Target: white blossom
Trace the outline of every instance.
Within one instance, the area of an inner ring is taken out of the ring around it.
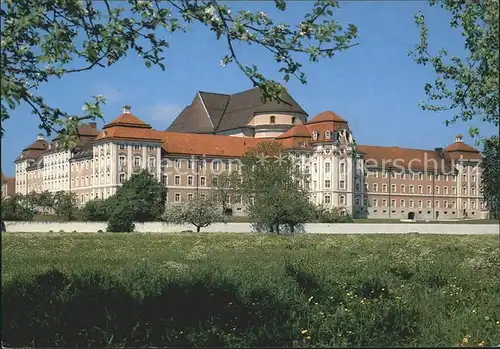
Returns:
[[[88,110],[87,104],[86,106],[85,104],[82,108],[82,111],[85,112]]]

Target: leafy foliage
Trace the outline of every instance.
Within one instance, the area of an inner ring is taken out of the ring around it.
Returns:
[[[460,31],[465,40],[466,57],[461,58],[454,55],[450,56],[446,49],[441,49],[436,55],[429,53],[428,34],[428,28],[425,23],[424,16],[420,11],[415,17],[416,22],[420,30],[420,42],[410,54],[419,65],[431,65],[436,75],[435,82],[425,84],[425,91],[431,103],[427,104],[422,103],[422,109],[431,111],[454,110],[455,112],[451,120],[447,120],[447,124],[452,123],[460,119],[466,122],[475,119],[490,123],[498,127],[500,119],[499,92],[500,88],[499,83],[499,48],[500,44],[499,27],[499,2],[495,0],[474,1],[456,0],[430,0],[431,7],[438,4],[452,15],[450,26]],[[472,137],[479,134],[479,129],[471,126],[469,131]]]
[[[334,207],[328,208],[318,205],[315,209],[314,213],[313,220],[319,223],[349,223],[353,222],[353,218],[340,207]]]
[[[249,149],[242,159],[242,180],[240,191],[245,199],[250,220],[258,230],[264,230],[279,234],[283,224],[292,232],[302,223],[307,222],[313,213],[314,208],[308,197],[308,191],[305,184],[307,177],[298,170],[291,156],[285,152],[281,144],[277,142],[272,141],[259,143],[255,148]]]
[[[130,207],[131,213],[133,220],[139,222],[154,221],[160,218],[165,209],[166,193],[166,187],[158,181],[155,175],[144,169],[139,172],[134,174],[120,186],[114,196],[108,199],[107,203],[111,213],[113,210],[112,206],[122,206],[124,202],[127,202],[127,206]]]
[[[35,207],[27,198],[20,194],[14,194],[7,198],[2,198],[0,210],[1,210],[1,221],[32,221],[36,213]]]
[[[77,216],[78,210],[76,199],[76,194],[73,192],[59,191],[54,194],[54,209],[55,213],[61,220],[68,221],[74,220]]]
[[[485,200],[487,207],[490,212],[491,218],[500,219],[500,140],[499,136],[495,136],[484,141],[483,159],[480,165],[482,171],[481,180],[481,192]]]
[[[151,234],[146,237],[140,234],[119,235],[75,233],[43,238],[36,234],[4,233],[2,237],[2,342],[5,347],[104,347],[108,348],[145,347],[249,347],[327,348],[348,347],[492,347],[500,343],[499,316],[500,255],[498,237],[482,235],[455,236],[389,235],[345,235],[307,234],[281,238],[251,234]]]
[[[233,197],[238,191],[239,186],[241,177],[239,173],[233,171],[229,173],[227,171],[217,175],[217,180],[214,185],[213,195],[217,197],[222,209],[222,213],[226,214],[233,211],[232,210],[228,201],[228,197]],[[213,204],[217,204],[215,201]]]
[[[164,221],[170,223],[183,225],[184,224],[192,224],[197,228],[197,232],[201,232],[201,228],[206,227],[213,223],[220,222],[225,222],[226,216],[216,204],[211,196],[203,197],[197,194],[193,199],[184,203],[168,205],[164,215]]]
[[[101,104],[105,102],[104,96],[96,96],[84,105],[85,116],[71,115],[55,106],[48,105],[36,90],[51,79],[115,64],[131,53],[140,54],[146,67],[157,66],[165,70],[163,51],[170,46],[165,38],[170,34],[187,30],[190,24],[201,23],[215,34],[217,40],[224,40],[227,44],[227,51],[220,64],[224,66],[233,62],[256,86],[261,86],[267,98],[279,99],[284,88],[275,81],[267,81],[255,65],[246,65],[237,57],[236,42],[264,47],[279,65],[285,81],[295,77],[305,84],[306,79],[296,55],[306,55],[313,63],[324,57],[332,57],[336,52],[345,50],[354,45],[353,41],[357,36],[357,28],[351,24],[345,29],[333,19],[334,10],[338,8],[338,2],[333,0],[318,0],[311,2],[313,9],[296,25],[276,23],[263,11],[233,11],[227,6],[216,1],[204,2],[186,0],[178,1],[142,1],[138,0],[116,1],[67,0],[61,1],[42,0],[38,1],[17,0],[2,2],[0,12],[2,18],[1,63],[1,121],[10,117],[9,110],[16,109],[21,103],[27,104],[40,120],[40,127],[49,134],[53,131],[61,131],[65,145],[73,144],[78,123],[83,120],[102,118]],[[286,1],[275,0],[276,8],[281,11],[286,11]]]
[[[109,201],[98,199],[88,201],[82,209],[81,212],[81,216],[84,221],[107,221],[108,217],[108,213],[109,207],[108,208]]]
[[[119,201],[115,201],[113,206],[108,208],[109,210],[108,224],[106,230],[108,232],[133,232],[135,228],[134,219],[136,207],[130,201],[124,200]]]

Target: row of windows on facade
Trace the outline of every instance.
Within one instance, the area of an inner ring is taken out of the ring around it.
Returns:
[[[127,144],[122,143],[118,144],[119,149],[122,150],[126,149],[127,145],[131,147],[132,149],[137,150],[141,150],[141,148],[145,145],[139,144]],[[157,149],[157,146],[152,145],[148,145],[146,146],[145,146],[148,151],[153,151]],[[104,149],[101,149],[101,153],[102,153]],[[109,149],[110,151],[110,148]]]
[[[418,184],[417,189],[417,193],[420,194],[432,194],[432,187],[427,185],[427,189],[426,193],[423,192],[423,186]],[[373,183],[372,186],[374,192],[378,192],[379,187],[379,183]],[[415,191],[415,185],[409,185],[409,193],[414,195]],[[393,183],[391,186],[391,193],[397,193],[397,186]],[[443,195],[450,195],[449,191],[447,186],[443,186]],[[401,184],[399,193],[406,193],[406,186]],[[382,184],[382,192],[387,192],[388,187],[387,184]],[[476,195],[476,187],[470,187],[471,195]],[[467,195],[468,188],[463,186],[462,191],[462,195]],[[440,194],[440,187],[436,185],[435,189],[434,194]],[[456,195],[457,193],[456,187],[452,187],[451,195]],[[368,192],[368,183],[365,183],[365,187]]]
[[[425,180],[423,179],[431,180],[433,179],[433,174],[428,173],[425,177],[423,173],[407,173],[403,172],[399,173],[397,172],[391,171],[391,177],[395,179],[399,177],[400,179]],[[457,179],[457,175],[444,175],[438,174],[434,176],[434,180],[442,181],[440,180],[448,181],[452,179],[455,183]],[[371,176],[369,177],[378,178],[379,171],[366,171],[365,174],[366,177]],[[382,178],[388,178],[388,171],[382,171]],[[468,181],[468,175],[463,173],[462,178],[464,182]],[[476,175],[472,174],[470,178],[471,183],[476,181]]]
[[[225,203],[228,204],[241,204],[243,203],[241,195],[236,195],[232,198],[230,194],[226,194],[225,199]],[[182,197],[181,193],[174,193],[174,202],[180,202],[182,201]],[[212,196],[213,200],[217,203],[221,200],[220,196],[217,194],[208,194]],[[186,199],[190,201],[194,199],[195,195],[194,193],[187,193],[186,196],[188,198]],[[207,198],[207,194],[199,194],[199,195],[201,199],[205,199]]]
[[[446,199],[443,203],[443,208],[456,208],[456,201],[452,201],[450,204]],[[409,208],[415,208],[415,200],[408,200]],[[372,202],[374,207],[379,207],[379,199],[374,198]],[[381,201],[382,207],[388,207],[388,200],[384,199]],[[400,204],[399,207],[406,208],[406,200],[400,200]],[[427,199],[426,204],[427,209],[432,207],[432,201]],[[424,208],[423,203],[424,204],[423,200],[418,200],[418,208]],[[397,200],[393,199],[391,202],[391,207],[397,207]],[[436,199],[434,208],[440,208],[440,201]],[[471,209],[476,209],[476,202],[471,200]],[[481,200],[479,203],[480,208],[483,209],[485,204]],[[463,201],[463,208],[467,209],[467,201]]]

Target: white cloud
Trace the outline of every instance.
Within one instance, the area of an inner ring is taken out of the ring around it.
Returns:
[[[175,104],[159,104],[149,108],[145,114],[145,116],[153,121],[159,122],[163,124],[170,124],[179,114],[184,108],[180,106]]]

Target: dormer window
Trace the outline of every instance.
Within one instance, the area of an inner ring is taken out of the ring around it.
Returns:
[[[325,139],[331,139],[331,132],[328,130],[326,130],[325,133]]]
[[[296,123],[296,117],[292,117],[291,119],[291,123],[294,124]]]
[[[275,116],[270,116],[270,124],[275,124]]]
[[[317,130],[314,130],[312,135],[313,139],[313,140],[317,140],[318,139],[318,135],[319,135]]]

